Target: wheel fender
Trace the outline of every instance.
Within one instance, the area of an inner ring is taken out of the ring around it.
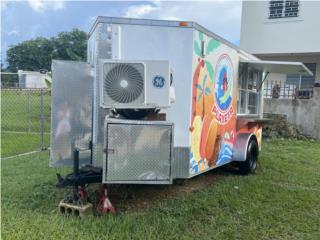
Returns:
[[[256,136],[252,133],[241,133],[239,134],[238,134],[234,145],[233,152],[233,161],[239,161],[237,162],[245,161],[247,157],[247,151],[248,145],[251,140],[251,139],[255,139],[256,142],[257,140]]]

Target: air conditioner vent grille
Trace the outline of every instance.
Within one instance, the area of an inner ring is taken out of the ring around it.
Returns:
[[[144,65],[140,63],[105,63],[104,66],[104,98],[106,102],[115,101],[113,102],[123,104],[130,103],[134,103],[141,104],[144,99]]]

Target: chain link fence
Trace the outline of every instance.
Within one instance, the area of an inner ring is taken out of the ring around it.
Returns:
[[[51,99],[51,93],[49,88],[36,88],[16,87],[20,84],[10,84],[2,82],[1,91],[1,157],[4,158],[29,152],[47,149],[50,145],[50,121]]]

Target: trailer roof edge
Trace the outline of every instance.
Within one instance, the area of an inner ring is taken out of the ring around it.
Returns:
[[[164,20],[146,19],[128,18],[116,17],[98,16],[95,21],[90,30],[88,34],[88,37],[90,37],[95,28],[98,23],[108,23],[123,24],[142,25],[153,26],[176,27],[182,27],[179,23],[183,22],[187,23],[187,26],[183,26],[183,28],[193,28],[197,30],[201,31],[214,38],[225,44],[230,47],[247,56],[249,56],[249,58],[258,59],[258,58],[251,54],[245,51],[238,46],[234,44],[197,23],[192,21],[186,21],[180,20],[182,21],[172,20]]]

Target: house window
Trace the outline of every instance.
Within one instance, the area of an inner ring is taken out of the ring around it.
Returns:
[[[299,0],[272,0],[270,1],[269,2],[269,19],[283,18],[298,17],[299,13]]]
[[[260,94],[259,89],[261,86],[262,76],[262,72],[249,67],[247,64],[241,63],[240,66],[238,86],[238,114],[249,115],[255,115],[259,114],[259,102]]]
[[[288,74],[286,80],[286,84],[295,85],[297,89],[308,89],[312,88],[315,82],[316,68],[316,63],[304,63],[304,64],[313,74],[313,76],[302,76],[298,74]]]

